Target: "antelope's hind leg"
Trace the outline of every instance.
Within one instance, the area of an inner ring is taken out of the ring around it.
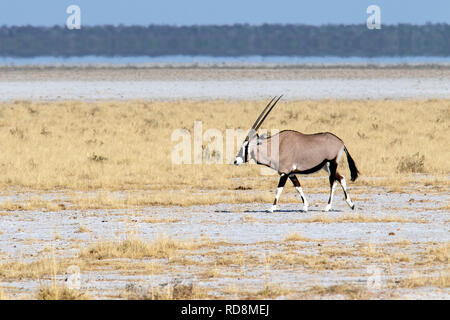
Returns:
[[[353,202],[351,201],[347,188],[345,177],[341,175],[336,171],[336,179],[341,185],[343,190],[346,203],[347,203],[352,210],[354,210],[355,206]]]
[[[303,202],[303,206],[302,210],[305,212],[309,211],[308,210],[308,202],[304,194],[301,186],[300,183],[297,178],[296,175],[292,175],[288,177],[290,178],[290,179],[299,193],[302,201]]]
[[[278,201],[281,194],[286,183],[288,176],[285,174],[281,174],[278,185],[274,202],[270,210],[270,212],[274,212],[277,208]]]
[[[328,172],[329,176],[330,188],[330,194],[329,198],[328,203],[323,211],[327,212],[331,209],[334,193],[336,179],[336,175],[337,163],[334,161],[329,161],[324,167],[324,169]]]

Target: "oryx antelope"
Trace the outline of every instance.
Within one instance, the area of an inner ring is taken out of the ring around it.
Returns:
[[[324,210],[329,211],[332,205],[334,190],[337,181],[341,184],[347,204],[353,209],[355,207],[348,194],[345,177],[337,172],[337,167],[343,152],[346,153],[352,181],[357,179],[359,172],[343,141],[333,134],[328,132],[312,134],[305,134],[292,130],[284,130],[270,137],[259,137],[257,131],[276,104],[281,99],[281,95],[278,99],[273,98],[258,117],[244,141],[233,163],[238,166],[252,159],[258,164],[264,165],[277,171],[280,175],[279,181],[274,202],[270,212],[276,211],[279,198],[288,178],[290,179],[299,193],[303,203],[303,210],[308,211],[308,201],[295,174],[310,174],[323,169],[329,174],[330,192],[328,203]]]

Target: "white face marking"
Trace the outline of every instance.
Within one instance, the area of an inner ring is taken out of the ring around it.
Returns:
[[[243,164],[243,159],[240,157],[236,157],[234,163],[234,164],[238,166],[242,164]]]

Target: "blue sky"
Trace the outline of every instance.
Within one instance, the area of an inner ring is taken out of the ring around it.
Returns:
[[[368,16],[366,9],[370,4],[375,4],[381,7],[381,24],[411,23],[416,24],[423,24],[427,22],[443,22],[450,23],[450,0],[299,0],[165,0],[161,1],[149,0],[11,0],[0,2],[0,25],[33,25],[48,26],[57,24],[64,25],[67,18],[66,8],[73,3],[81,7],[81,25],[113,24],[138,25],[158,24],[175,25],[190,25],[247,23],[251,24],[274,23],[297,23],[317,25],[329,23],[343,23],[348,24],[365,23]]]

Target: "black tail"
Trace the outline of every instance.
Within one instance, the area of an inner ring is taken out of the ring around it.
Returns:
[[[349,167],[351,174],[351,181],[355,181],[358,178],[359,172],[353,159],[349,153],[346,147],[344,145],[344,150],[346,154]]]

